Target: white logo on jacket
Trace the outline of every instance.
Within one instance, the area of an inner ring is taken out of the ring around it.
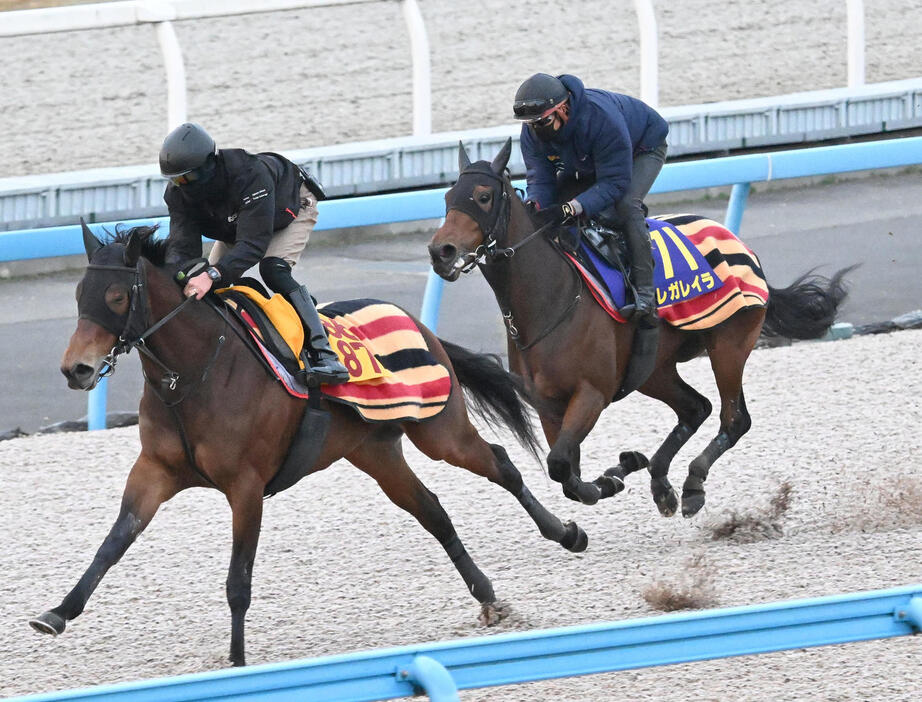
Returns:
[[[244,196],[242,202],[244,207],[250,205],[251,203],[268,196],[268,189],[263,188],[248,195]]]

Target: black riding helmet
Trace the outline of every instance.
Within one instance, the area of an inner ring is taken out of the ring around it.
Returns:
[[[160,171],[163,177],[171,179],[186,175],[207,164],[217,152],[215,142],[211,136],[200,126],[194,123],[184,123],[169,133],[165,139],[160,151],[159,158]]]
[[[521,84],[516,93],[513,108],[515,118],[521,120],[533,120],[539,118],[545,112],[569,97],[569,92],[558,78],[544,73],[536,73]]]

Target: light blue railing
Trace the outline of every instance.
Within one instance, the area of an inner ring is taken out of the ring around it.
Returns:
[[[667,164],[654,184],[652,193],[661,193],[733,185],[724,224],[738,234],[751,183],[865,170],[909,166],[922,164],[922,137],[907,138],[755,154]],[[411,192],[369,196],[321,202],[317,230],[346,228],[444,217],[444,188]],[[84,251],[79,225],[50,228],[0,233],[0,262],[79,254]],[[433,330],[437,329],[443,281],[430,272],[422,302],[421,320]],[[88,423],[90,429],[101,429],[106,427],[106,387],[104,382],[89,394]],[[159,222],[164,234],[168,233],[168,220],[161,218],[125,223],[132,224]],[[514,183],[519,187],[525,187],[523,182]],[[110,230],[115,224],[104,225]]]
[[[433,702],[458,702],[458,690],[614,671],[915,634],[922,630],[922,584],[900,588],[621,621],[408,646],[327,657],[14,698],[8,702],[183,702],[190,700],[305,700],[331,702],[354,702],[393,699],[424,691]]]

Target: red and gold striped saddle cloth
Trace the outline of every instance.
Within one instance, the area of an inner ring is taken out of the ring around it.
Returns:
[[[427,419],[436,415],[445,407],[451,391],[451,379],[448,369],[433,357],[415,321],[403,310],[392,304],[370,298],[326,303],[317,307],[331,346],[350,373],[350,381],[340,385],[320,385],[320,392],[327,399],[352,406],[366,421],[383,422]],[[291,304],[281,295],[270,295],[257,280],[244,279],[243,283],[217,291],[227,306],[244,323],[256,345],[256,353],[292,396],[306,399],[311,391],[297,379],[297,372],[303,365],[299,357],[304,338],[301,321]]]
[[[451,392],[451,379],[448,369],[433,357],[414,319],[396,305],[372,299],[358,299],[324,304],[318,307],[331,344],[352,376],[351,382],[339,385],[322,385],[321,390],[328,399],[353,406],[367,421],[390,421],[421,420],[435,416],[444,409]]]

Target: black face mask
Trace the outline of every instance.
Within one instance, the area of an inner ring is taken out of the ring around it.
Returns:
[[[549,141],[557,134],[557,130],[554,129],[554,124],[553,120],[550,124],[543,126],[530,125],[530,127],[537,138],[543,141]]]
[[[181,191],[192,199],[197,200],[208,199],[218,194],[222,189],[223,178],[219,177],[216,161],[212,158],[203,166],[199,170],[199,176],[197,180],[191,182],[181,186]]]

